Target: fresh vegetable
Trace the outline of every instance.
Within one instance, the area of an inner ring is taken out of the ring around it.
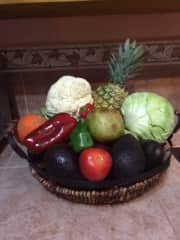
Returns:
[[[106,150],[99,148],[88,148],[90,149],[86,149],[80,153],[79,162],[81,172],[84,177],[90,181],[94,181],[95,182],[104,180],[107,177],[111,170],[112,166],[112,159],[110,154]]]
[[[36,129],[43,124],[46,120],[46,119],[38,115],[34,114],[28,114],[21,117],[20,118],[17,124],[16,129],[17,138],[19,142],[23,143],[23,141],[27,135],[31,133],[32,131]]]
[[[86,105],[80,108],[79,115],[81,118],[86,118],[88,114],[92,111],[94,107],[93,104],[89,103],[86,104]]]
[[[87,128],[87,124],[85,120],[80,119],[76,127],[72,132],[70,136],[70,138],[73,150],[77,153],[85,149],[93,146],[94,145],[93,140]]]
[[[163,145],[159,143],[152,140],[147,140],[142,143],[142,147],[145,155],[146,161],[145,167],[147,171],[148,170],[149,170],[156,167],[162,163],[164,158],[164,150]]]
[[[48,91],[46,102],[46,111],[52,114],[56,114],[61,112],[65,112],[76,117],[78,117],[79,110],[80,108],[88,103],[93,103],[92,92],[91,87],[89,83],[86,79],[81,78],[72,76],[64,76],[60,78],[52,85]]]
[[[126,97],[122,105],[121,110],[122,114],[124,118],[126,128],[131,132],[140,138],[144,140],[152,140],[156,141],[160,143],[164,143],[172,133],[174,129],[175,125],[175,115],[173,107],[168,100],[161,96],[157,94],[149,92],[136,92]]]
[[[38,153],[42,152],[50,146],[54,144],[59,143],[66,139],[70,134],[75,127],[77,122],[76,121],[73,117],[66,113],[59,113],[48,120],[41,126],[26,137],[23,142],[24,144],[28,149],[28,150],[33,152],[34,153]]]
[[[51,146],[45,151],[43,161],[45,164],[46,169],[49,176],[51,178],[55,177],[56,178],[63,178],[76,179],[81,177],[78,165],[77,156],[73,153],[71,148],[66,144],[65,143],[61,143],[59,144],[55,144]]]
[[[54,116],[55,114],[48,111],[47,111],[46,107],[42,107],[41,106],[40,111],[41,116],[42,116],[47,119],[48,119]]]
[[[117,140],[114,143],[111,150],[112,160],[113,158],[112,176],[117,179],[129,179],[129,178],[137,176],[144,171],[145,165],[145,158],[141,145],[137,139],[131,135],[127,134],[122,136]]]
[[[124,133],[124,125],[123,120],[119,112],[119,111],[114,110],[100,109],[95,109],[88,115],[87,120],[89,130],[94,139],[100,142],[109,142],[114,140]]]

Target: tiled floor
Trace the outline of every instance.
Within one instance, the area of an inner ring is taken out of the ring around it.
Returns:
[[[47,191],[32,177],[27,162],[21,159],[7,146],[0,156],[0,240],[79,240],[140,240],[180,240],[180,164],[173,158],[165,178],[156,186],[142,196],[130,202],[124,204],[101,206],[92,206],[74,203],[58,198]],[[177,145],[178,139],[178,134],[174,138],[174,144]]]

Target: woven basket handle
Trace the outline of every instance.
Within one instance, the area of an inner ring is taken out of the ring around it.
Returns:
[[[176,118],[176,124],[174,129],[172,133],[167,140],[171,146],[173,145],[171,140],[172,140],[173,135],[180,129],[180,113],[179,112],[175,112]]]
[[[180,128],[180,113],[179,112],[175,112],[177,118],[176,127],[175,125],[174,132],[172,133],[176,133]]]
[[[12,148],[16,153],[17,155],[24,159],[29,159],[27,153],[25,153],[25,152],[18,144],[14,137],[14,136],[12,132],[8,132],[7,135],[7,142]]]
[[[180,163],[180,147],[173,147],[172,149],[172,153],[177,161],[178,162]],[[173,136],[173,134],[177,132],[180,128],[180,113],[178,112],[174,113],[176,114],[177,118],[176,126],[175,127],[173,133],[171,137]]]

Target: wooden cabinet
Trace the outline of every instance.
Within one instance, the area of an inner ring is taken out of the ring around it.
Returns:
[[[60,16],[83,15],[96,15],[119,14],[131,14],[154,13],[171,12],[175,12],[180,11],[180,0],[168,0],[167,1],[161,0],[156,1],[154,0],[150,1],[138,0],[134,1],[130,0],[123,1],[117,0],[55,0],[49,1],[47,0],[0,0],[0,18],[23,17],[51,17]]]

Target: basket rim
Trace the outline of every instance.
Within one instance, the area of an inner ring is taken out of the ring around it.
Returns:
[[[142,195],[143,194],[155,185],[156,185],[165,172],[157,173],[153,176],[147,179],[142,182],[138,182],[132,185],[127,187],[123,187],[115,186],[112,188],[100,190],[81,190],[83,189],[78,190],[72,189],[58,185],[54,185],[53,183],[49,182],[40,176],[39,176],[37,172],[32,168],[31,170],[32,174],[39,182],[42,186],[50,192],[54,194],[58,197],[63,198],[72,202],[87,204],[93,205],[97,205],[114,204],[127,202]]]

